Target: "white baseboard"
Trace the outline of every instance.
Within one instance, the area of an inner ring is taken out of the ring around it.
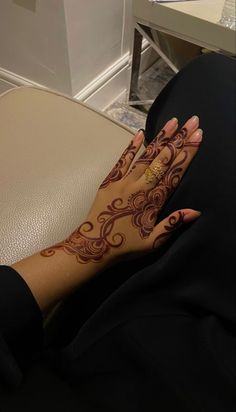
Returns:
[[[98,110],[104,110],[121,95],[124,99],[128,84],[128,75],[129,53],[127,53],[119,59],[110,67],[91,82],[87,86],[74,96],[77,100],[83,101]],[[156,60],[156,56],[146,40],[144,40],[142,50],[143,48],[141,61],[140,74],[144,71]]]
[[[125,97],[125,91],[127,90],[128,82],[128,73],[129,53],[127,53],[119,59],[111,66],[103,72],[78,93],[73,97],[76,99],[86,103],[98,110],[103,111],[114,101],[121,95]],[[0,80],[10,83],[12,87],[21,86],[34,86],[44,88],[46,87],[44,86],[17,74],[0,67]],[[146,70],[155,60],[156,56],[146,40],[144,40],[142,47],[142,55],[140,73]]]
[[[0,79],[1,79],[8,82],[15,86],[34,86],[44,88],[46,87],[40,84],[23,77],[17,74],[7,70],[0,67]]]

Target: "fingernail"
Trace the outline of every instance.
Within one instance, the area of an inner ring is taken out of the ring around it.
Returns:
[[[187,212],[183,212],[183,222],[188,223],[189,223],[194,220],[195,220],[200,217],[202,213],[199,211],[193,210],[195,211]],[[193,212],[195,212],[195,215],[193,215]],[[197,213],[197,217],[196,215]]]
[[[142,141],[143,141],[144,135],[144,129],[139,129],[133,140],[133,143],[138,144]]]
[[[174,117],[166,123],[165,128],[168,127],[172,127],[177,125],[178,123],[178,119],[175,117]]]
[[[197,131],[193,133],[194,134],[190,137],[189,141],[193,143],[200,143],[202,141],[203,135],[203,131],[202,129],[198,129]]]
[[[190,122],[193,127],[194,126],[198,124],[199,122],[199,117],[195,115],[190,119]]]

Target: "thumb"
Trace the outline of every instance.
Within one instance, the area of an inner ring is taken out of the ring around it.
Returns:
[[[158,247],[167,240],[172,233],[185,223],[189,223],[197,219],[201,214],[201,212],[191,209],[181,209],[181,210],[174,212],[155,226],[153,231],[150,237],[154,248]]]

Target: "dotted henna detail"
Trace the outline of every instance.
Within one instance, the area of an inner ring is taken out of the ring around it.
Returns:
[[[136,146],[133,145],[133,140],[123,153],[121,157],[114,167],[105,179],[100,186],[100,189],[106,188],[111,182],[119,181],[123,176],[123,172],[122,169],[126,166],[127,162],[127,156],[129,156],[129,159],[132,160],[134,159],[136,152]]]

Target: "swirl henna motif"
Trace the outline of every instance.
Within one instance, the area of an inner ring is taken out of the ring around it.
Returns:
[[[186,128],[182,128],[178,134],[171,139],[170,139],[166,145],[167,148],[169,149],[170,157],[162,160],[162,162],[164,165],[169,167],[172,163],[177,155],[178,151],[179,151],[184,147],[185,143],[185,139],[187,135],[187,130]]]
[[[122,169],[125,165],[126,167],[127,160],[127,156],[129,156],[130,160],[133,160],[135,156],[136,152],[136,146],[133,145],[133,140],[123,153],[121,157],[114,167],[105,179],[100,186],[100,189],[105,188],[112,182],[113,182],[120,180],[123,176]]]
[[[57,250],[62,250],[66,253],[70,255],[75,255],[78,262],[82,263],[86,263],[90,261],[94,262],[98,262],[110,249],[110,247],[117,247],[121,246],[125,239],[125,236],[122,234],[116,234],[112,236],[113,242],[101,237],[101,235],[98,237],[90,237],[85,234],[91,232],[95,226],[90,222],[85,222],[77,229],[64,241],[55,245],[50,248],[43,250],[41,253],[42,256],[47,257],[53,256]],[[110,231],[112,228],[110,226]]]
[[[125,242],[125,235],[119,232],[112,235],[111,233],[115,223],[119,219],[129,215],[132,216],[132,225],[140,229],[139,231],[141,238],[146,238],[152,230],[156,215],[156,207],[152,204],[150,204],[147,196],[147,192],[141,191],[130,196],[127,206],[123,206],[123,201],[120,197],[115,199],[107,206],[107,210],[100,213],[97,218],[98,223],[101,223],[100,232],[98,237],[91,237],[86,235],[93,230],[94,226],[91,222],[85,222],[77,229],[64,241],[42,251],[41,255],[45,257],[53,256],[57,250],[62,250],[70,255],[75,255],[78,262],[82,263],[86,263],[90,261],[97,262],[101,260],[104,255],[108,253],[111,248],[118,248]],[[111,234],[111,239],[108,238]]]
[[[184,217],[184,214],[180,212],[178,212],[178,216],[173,216],[175,215],[170,216],[168,220],[168,225],[165,225],[164,228],[166,231],[158,236],[156,238],[153,243],[153,248],[155,248],[161,244],[171,233],[172,232],[177,229],[182,225]]]
[[[166,136],[166,133],[164,129],[163,129],[153,141],[148,145],[146,149],[135,163],[136,165],[139,164],[145,164],[149,165],[156,157],[160,152],[162,148],[166,145],[170,138]]]

